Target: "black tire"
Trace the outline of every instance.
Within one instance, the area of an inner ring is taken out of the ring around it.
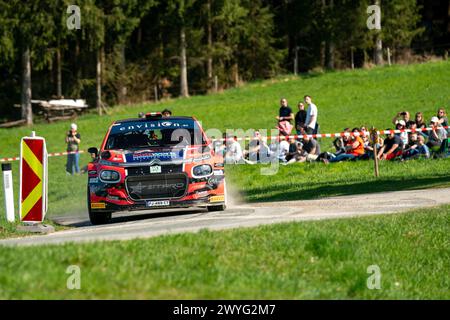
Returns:
[[[225,211],[226,207],[226,205],[224,204],[221,205],[209,206],[207,208],[209,212],[224,211]]]
[[[97,225],[106,224],[111,222],[112,214],[112,212],[93,212],[91,209],[90,195],[89,190],[89,186],[87,189],[87,203],[89,218],[92,225]]]
[[[92,225],[99,225],[106,224],[111,222],[112,214],[111,212],[91,212],[91,210],[89,210],[89,218]]]

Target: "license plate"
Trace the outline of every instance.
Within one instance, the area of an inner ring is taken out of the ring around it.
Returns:
[[[161,200],[163,201],[147,201],[146,204],[147,207],[153,207],[168,206],[170,205],[170,201],[166,200]]]
[[[161,173],[161,166],[151,166],[150,169],[150,173]]]

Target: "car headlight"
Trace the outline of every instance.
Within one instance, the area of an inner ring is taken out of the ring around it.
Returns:
[[[112,170],[105,170],[101,172],[100,177],[101,180],[107,182],[116,182],[120,181],[120,176],[119,172]]]
[[[209,165],[205,164],[203,165],[199,165],[194,167],[192,171],[194,177],[203,177],[208,176],[212,174],[212,167]]]

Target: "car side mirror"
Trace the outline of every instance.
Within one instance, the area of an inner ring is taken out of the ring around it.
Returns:
[[[88,149],[88,153],[93,154],[95,154],[96,159],[98,156],[98,149],[95,147],[91,147]]]

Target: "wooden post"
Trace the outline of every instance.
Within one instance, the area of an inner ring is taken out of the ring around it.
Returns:
[[[370,136],[371,142],[373,146],[374,150],[374,165],[375,177],[378,178],[379,176],[379,168],[378,155],[377,157],[378,151],[377,147],[378,139],[378,133],[376,128],[372,127],[370,131]]]
[[[215,92],[218,92],[218,77],[216,74],[214,77],[214,88]]]
[[[154,96],[155,102],[158,102],[158,88],[156,84],[154,87]]]
[[[391,66],[391,54],[389,46],[387,49],[388,63],[388,65]]]
[[[351,51],[351,69],[353,70],[355,69],[354,58],[354,49],[352,46]]]

